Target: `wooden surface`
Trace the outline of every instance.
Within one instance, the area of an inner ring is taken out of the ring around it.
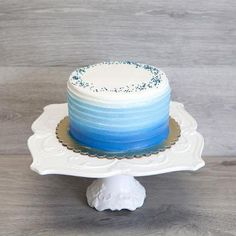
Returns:
[[[186,107],[196,119],[199,125],[199,130],[204,136],[206,140],[204,155],[226,155],[236,156],[236,128],[235,124],[236,110],[236,56],[236,0],[204,0],[196,1],[192,0],[170,1],[163,0],[153,1],[135,0],[121,1],[108,1],[56,0],[30,1],[2,0],[0,4],[0,120],[1,132],[4,138],[0,139],[0,154],[28,154],[26,141],[31,132],[29,127],[33,121],[41,112],[43,107],[48,104],[66,102],[65,84],[69,74],[75,67],[107,60],[133,60],[151,64],[161,67],[167,74],[171,83],[174,100],[184,103]]]
[[[140,0],[112,1],[96,0],[89,1],[79,0],[46,0],[38,1],[24,0],[20,1],[14,0],[1,0],[0,5],[0,65],[4,66],[15,65],[47,66],[54,65],[65,66],[89,64],[106,60],[121,60],[128,59],[162,66],[186,66],[213,65],[236,65],[235,55],[236,51],[236,0],[184,0],[178,1],[154,0],[150,1]]]
[[[92,179],[53,175],[40,176],[29,169],[31,158],[28,154],[22,156],[0,156],[0,235],[10,235],[23,236],[64,235],[69,236],[76,235],[110,235],[172,235],[200,235],[229,236],[236,235],[236,190],[235,186],[236,178],[236,164],[235,157],[205,158],[207,166],[196,172],[187,172],[171,173],[155,176],[137,178],[146,187],[147,197],[143,207],[133,212],[126,211],[114,212],[109,211],[98,212],[88,206],[86,202],[85,193],[87,186],[91,183]]]
[[[0,235],[48,236],[73,235],[181,235],[205,235],[227,236],[236,235],[236,190],[235,186],[236,176],[236,128],[235,124],[236,110],[236,42],[236,1],[232,0],[184,0],[178,1],[154,0],[150,1],[138,0],[115,1],[49,0],[36,1],[26,0],[1,0],[0,5],[0,179]],[[65,86],[69,74],[75,67],[107,60],[128,60],[152,64],[160,67],[167,73],[173,92],[173,100],[184,103],[186,108],[196,119],[206,142],[203,155],[220,156],[206,159],[206,167],[197,172],[189,172],[171,173],[157,176],[138,178],[147,190],[147,198],[143,207],[135,212],[111,212],[107,211],[99,213],[87,206],[85,196],[86,187],[91,183],[90,179],[61,176],[40,176],[29,170],[31,159],[26,145],[27,139],[31,134],[30,126],[42,111],[46,104],[66,102]]]
[[[196,68],[188,67],[181,68],[177,67],[163,67],[169,78],[173,94],[173,100],[181,102],[185,105],[186,109],[190,112],[197,121],[199,126],[199,131],[203,134],[205,141],[204,155],[209,155],[213,156],[222,155],[236,155],[235,141],[236,139],[236,128],[235,124],[236,110],[236,70],[229,67],[219,67]],[[27,140],[31,133],[31,124],[42,112],[43,107],[49,104],[66,102],[66,82],[70,73],[74,69],[67,67],[51,67],[47,68],[27,67],[0,67],[0,123],[1,129],[0,150],[0,154],[28,154]]]

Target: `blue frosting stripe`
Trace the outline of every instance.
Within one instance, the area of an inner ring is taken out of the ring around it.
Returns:
[[[91,106],[92,107],[87,106],[88,108],[86,111],[77,106],[75,100],[68,100],[69,114],[70,120],[72,124],[80,128],[87,129],[89,132],[89,129],[100,129],[102,133],[102,131],[110,130],[111,131],[122,131],[126,132],[153,127],[153,126],[157,126],[169,118],[169,106],[170,96],[167,96],[160,101],[161,103],[155,105],[153,110],[153,104],[150,105],[149,103],[141,106],[135,109],[129,108],[117,109],[113,109],[112,108],[113,112],[107,111],[99,112],[104,109],[102,108]],[[133,113],[130,111],[132,109]]]
[[[128,132],[110,131],[99,130],[91,129],[84,129],[86,128],[76,126],[72,121],[70,124],[70,130],[72,134],[74,133],[78,135],[74,135],[93,139],[98,141],[102,140],[106,142],[114,142],[119,143],[128,142],[126,143],[145,140],[156,137],[161,133],[168,129],[169,121],[169,119],[165,119],[167,120],[160,125],[155,127],[151,127],[147,129],[141,129]]]
[[[170,91],[164,95],[161,99],[159,98],[152,101],[147,104],[149,105],[144,105],[140,104],[135,106],[137,107],[118,108],[102,107],[97,105],[91,104],[88,102],[82,101],[77,98],[75,98],[69,91],[68,94],[68,98],[67,96],[68,104],[72,110],[81,112],[82,113],[86,113],[86,115],[100,115],[103,117],[108,114],[111,115],[113,114],[116,115],[124,114],[124,111],[126,116],[134,114],[140,115],[144,115],[150,112],[160,112],[161,108],[168,108],[170,100]]]
[[[143,105],[135,109],[131,108],[126,108],[111,109],[106,109],[96,106],[90,105],[85,102],[75,98],[71,99],[69,94],[68,102],[70,123],[70,133],[72,137],[79,141],[83,145],[106,151],[123,151],[132,150],[134,151],[160,144],[162,142],[168,137],[169,127],[169,108],[170,96],[164,96],[158,103],[154,103]],[[82,107],[77,104],[83,103]],[[86,110],[82,108],[86,106]]]
[[[159,144],[163,142],[168,136],[169,131],[169,127],[168,126],[164,129],[154,137],[152,137],[148,139],[136,141],[130,141],[130,138],[124,139],[123,138],[121,142],[108,141],[104,139],[97,140],[90,137],[77,132],[72,132],[75,130],[71,129],[70,128],[70,132],[71,136],[77,140],[83,145],[87,146],[101,150],[108,151],[125,151],[129,150],[136,151],[151,147]]]
[[[103,119],[104,118],[98,117],[99,118],[82,115],[76,115],[70,111],[69,114],[71,122],[75,123],[79,127],[88,127],[100,129],[104,130],[123,129],[127,130],[140,129],[140,127],[146,128],[150,127],[150,124],[156,123],[157,115],[155,114],[150,115],[152,116],[141,117],[143,116],[125,117],[115,117],[108,116]],[[162,115],[158,117],[160,123],[165,120],[170,116],[166,112],[162,114]],[[94,122],[96,122],[96,126],[94,126]]]

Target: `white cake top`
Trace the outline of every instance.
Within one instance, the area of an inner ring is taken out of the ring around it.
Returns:
[[[80,68],[74,71],[71,75],[68,82],[68,87],[69,91],[82,98],[90,100],[96,99],[96,101],[107,99],[107,102],[116,100],[121,101],[129,99],[141,100],[140,94],[143,100],[146,97],[161,96],[169,87],[168,80],[163,72],[153,66],[126,61],[119,62],[115,61],[116,62],[105,62]]]
[[[113,90],[116,88],[121,88],[133,84],[137,84],[141,82],[149,82],[150,78],[152,77],[152,73],[151,72],[140,67],[136,68],[135,66],[131,66],[128,64],[98,64],[100,65],[89,67],[86,71],[81,77],[82,80],[94,85],[94,87],[101,89],[101,87],[105,87],[109,90]]]

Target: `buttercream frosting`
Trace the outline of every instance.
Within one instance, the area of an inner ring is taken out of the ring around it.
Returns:
[[[168,136],[170,91],[168,80],[164,72],[153,66],[125,61],[126,62],[106,62],[88,66],[75,70],[71,75],[67,83],[68,91],[68,102],[70,125],[70,134],[82,144],[91,147],[102,150],[120,152],[130,150],[137,150],[159,144]]]

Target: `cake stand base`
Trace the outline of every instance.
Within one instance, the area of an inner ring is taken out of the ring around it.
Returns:
[[[74,152],[61,144],[56,137],[56,128],[58,124],[68,113],[67,104],[52,104],[45,107],[43,112],[32,125],[32,129],[34,133],[28,140],[29,149],[32,155],[33,161],[30,168],[41,175],[52,174],[58,174],[92,178],[98,178],[87,188],[87,200],[89,205],[100,211],[107,209],[114,210],[119,210],[124,209],[133,210],[142,206],[146,195],[144,187],[133,177],[156,175],[176,171],[195,171],[204,166],[204,162],[201,157],[202,150],[204,145],[203,137],[197,131],[197,123],[189,113],[184,108],[183,104],[175,102],[170,102],[170,115],[179,123],[181,130],[181,135],[176,143],[171,148],[159,153],[139,158],[129,159],[125,158],[121,160],[114,158],[109,159],[105,158],[97,158]]]
[[[132,176],[124,175],[119,175],[110,177],[98,179],[93,182],[88,188],[86,193],[88,205],[97,209],[95,210],[102,211],[108,209],[112,210],[116,210],[127,209],[133,211],[137,208],[143,205],[146,194],[145,188]]]

